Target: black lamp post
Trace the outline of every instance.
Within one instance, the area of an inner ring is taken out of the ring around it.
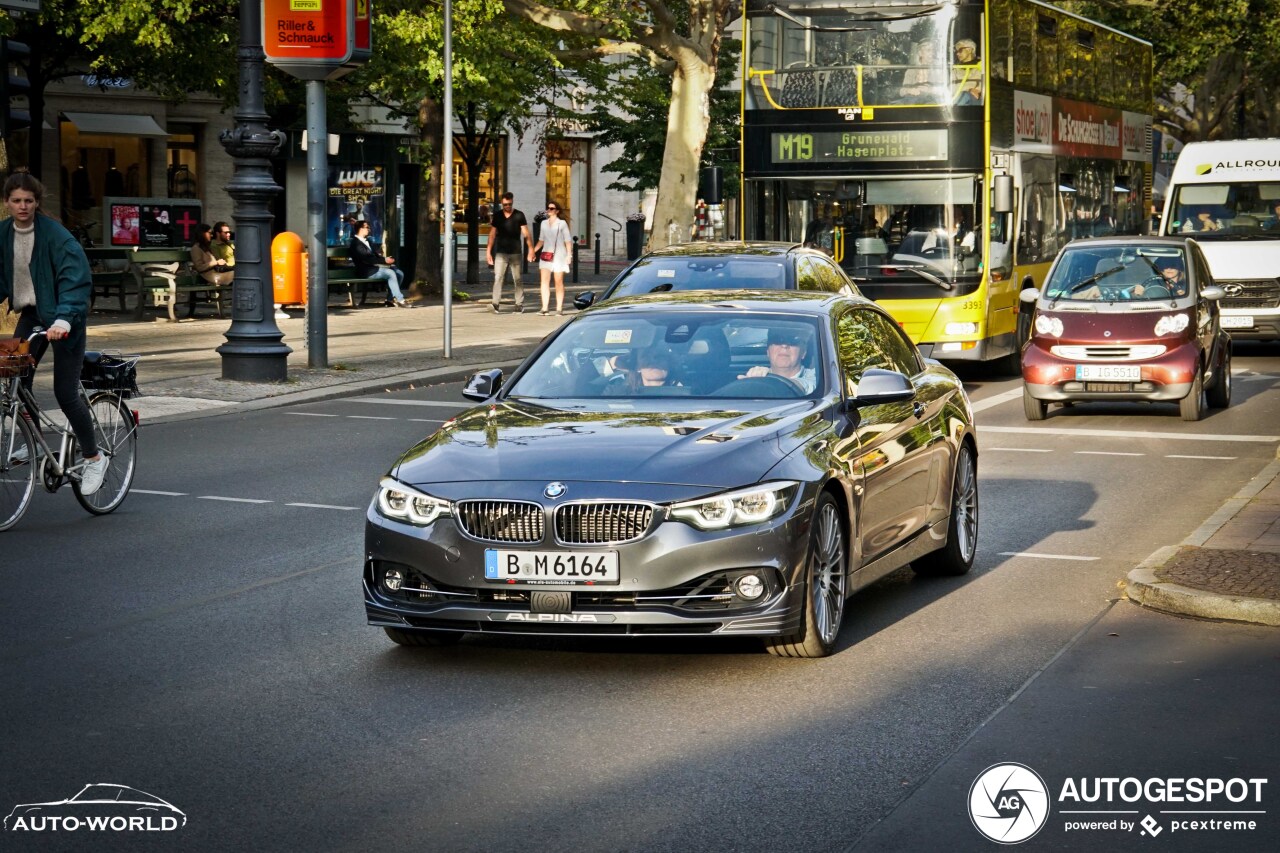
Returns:
[[[272,218],[268,205],[271,199],[283,190],[272,178],[270,159],[279,152],[286,139],[280,131],[268,131],[263,95],[264,57],[261,28],[261,0],[245,0],[240,4],[239,99],[234,128],[221,134],[220,141],[235,161],[234,176],[226,188],[234,203],[233,215],[236,225],[236,257],[231,326],[225,334],[228,342],[217,349],[222,358],[222,379],[258,382],[284,382],[287,377],[287,357],[293,350],[282,342],[283,335],[274,320],[272,279],[268,251]]]

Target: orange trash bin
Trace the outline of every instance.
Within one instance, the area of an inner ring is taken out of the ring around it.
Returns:
[[[307,258],[302,238],[293,232],[284,231],[277,235],[271,243],[272,271],[274,302],[281,305],[305,305],[307,301]]]

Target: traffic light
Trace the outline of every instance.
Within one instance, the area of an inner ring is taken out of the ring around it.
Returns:
[[[27,97],[30,91],[30,84],[25,74],[14,74],[12,66],[16,63],[26,62],[30,55],[30,47],[24,43],[5,38],[0,38],[0,107],[0,137],[7,137],[16,131],[29,127],[31,123],[30,110],[24,107],[14,108],[12,102],[14,98]]]

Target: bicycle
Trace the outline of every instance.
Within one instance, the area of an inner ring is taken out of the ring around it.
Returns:
[[[89,496],[82,492],[79,484],[84,464],[71,426],[59,424],[41,410],[23,381],[36,367],[29,351],[30,341],[46,332],[38,329],[25,342],[27,348],[12,354],[0,354],[0,532],[15,526],[29,507],[38,477],[47,492],[54,493],[69,483],[79,504],[94,515],[106,515],[120,506],[128,494],[136,470],[138,418],[123,401],[137,393],[136,364],[140,356],[122,357],[95,352],[86,354],[78,390],[90,410],[99,451],[108,457],[109,465],[101,487]],[[44,428],[58,437],[56,453],[45,439]]]

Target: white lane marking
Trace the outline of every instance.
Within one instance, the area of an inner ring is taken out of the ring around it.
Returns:
[[[1215,460],[1228,461],[1235,460],[1239,457],[1229,456],[1192,455],[1168,454],[1164,458],[1187,459]]]
[[[396,418],[387,416],[370,416],[348,415],[348,419],[367,419],[384,421],[397,420]]]
[[[185,496],[189,493],[183,493],[170,491],[152,490],[133,488],[129,491],[133,493],[166,496]]]
[[[266,504],[274,502],[267,500],[229,497],[205,495],[206,496],[198,496],[198,499],[255,504]]]
[[[985,448],[985,452],[997,451],[1012,452],[1043,453],[1047,453],[1054,452],[1050,449],[1028,448],[1002,447]]]
[[[1134,431],[1091,429],[1072,429],[1054,428],[987,426],[979,425],[978,433],[1001,433],[1059,435],[1085,437],[1129,438],[1262,443],[1271,443],[1280,442],[1280,435],[1216,434],[1188,434],[1150,431]]]
[[[976,413],[1022,397],[1022,390],[1019,386],[1019,388],[1004,392],[982,400],[971,403],[972,410]]]
[[[1075,451],[1076,454],[1081,455],[1121,456],[1135,456],[1137,457],[1144,456],[1147,454],[1134,452],[1120,452],[1098,451]]]
[[[286,414],[298,416],[325,417],[335,418],[341,415],[326,413],[304,412],[286,412]]]
[[[1088,556],[1047,554],[1032,552],[999,552],[999,556],[1023,557],[1054,560],[1081,561],[1095,561],[1101,558]]]
[[[330,505],[298,502],[296,503],[289,503],[285,506],[308,508],[353,511],[361,509],[361,507]]]
[[[446,423],[447,421],[440,419],[412,418],[408,419],[411,422],[436,423]]]
[[[439,407],[448,407],[460,410],[476,404],[469,402],[457,402],[426,400],[389,399],[371,398],[352,398],[349,402],[389,405]]]

